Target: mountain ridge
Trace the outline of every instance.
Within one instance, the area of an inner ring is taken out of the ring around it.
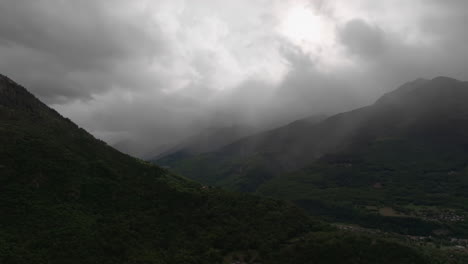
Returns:
[[[468,191],[468,83],[449,78],[439,77],[431,80],[418,80],[407,83],[398,89],[384,95],[372,105],[335,115],[317,124],[297,130],[287,126],[265,135],[259,145],[243,145],[243,141],[250,143],[248,138],[209,154],[201,155],[194,158],[166,161],[172,170],[202,182],[233,190],[248,192],[293,202],[314,215],[318,215],[330,221],[416,236],[422,236],[429,241],[435,236],[445,243],[468,237]]]
[[[301,264],[313,257],[319,263],[336,263],[346,259],[353,263],[367,264],[376,263],[406,263],[410,264],[436,263],[445,260],[455,264],[463,263],[463,256],[451,251],[450,255],[438,250],[427,251],[423,248],[406,242],[401,238],[381,238],[371,234],[344,232],[306,216],[303,211],[287,202],[228,192],[202,185],[145,162],[116,151],[38,100],[26,90],[9,79],[0,78],[0,194],[0,262],[20,264],[33,263],[109,263],[230,263],[238,259],[251,262]]]
[[[373,104],[368,106],[332,116],[317,124],[296,128],[290,125],[286,126],[252,137],[245,138],[209,154],[200,156],[197,162],[193,159],[169,160],[160,160],[155,162],[169,167],[184,175],[209,184],[219,185],[228,184],[232,189],[252,191],[260,184],[277,174],[303,167],[328,153],[340,152],[354,144],[363,144],[378,135],[382,136],[393,133],[411,133],[407,129],[430,125],[430,122],[444,122],[444,115],[448,115],[453,118],[463,118],[467,110],[464,106],[464,98],[468,98],[467,82],[461,82],[451,78],[438,77],[431,80],[420,79],[405,84],[392,92],[385,94]],[[264,178],[249,184],[246,174],[238,171],[254,157],[261,159],[259,166],[254,165],[252,169],[256,171],[258,167],[274,167],[273,172],[264,171]],[[207,176],[198,173],[197,166],[205,167],[205,163],[215,163],[224,164]],[[214,174],[224,174],[230,183],[217,183],[221,177]],[[241,183],[245,179],[247,183]]]
[[[173,174],[163,169],[116,151],[46,106],[25,89],[7,78],[1,77],[0,82],[0,208],[2,215],[0,222],[0,262],[5,263],[216,263],[232,251],[263,248],[262,257],[269,258],[273,252],[265,242],[264,237],[270,234],[269,244],[278,246],[286,240],[302,232],[312,231],[317,223],[304,215],[300,210],[285,203],[230,193],[214,189],[205,189],[199,184]],[[270,229],[273,222],[284,222],[289,231]],[[250,215],[249,220],[241,215]],[[256,230],[265,230],[262,234]]]

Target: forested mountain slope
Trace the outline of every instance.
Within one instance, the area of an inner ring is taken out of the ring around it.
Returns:
[[[230,263],[231,259],[240,258],[250,262],[273,263],[304,263],[310,260],[314,263],[338,263],[345,259],[352,263],[425,263],[447,259],[443,253],[435,251],[427,252],[401,243],[388,241],[367,236],[341,232],[310,219],[300,210],[286,203],[247,195],[229,193],[213,188],[209,188],[174,175],[167,171],[118,152],[92,136],[42,103],[23,88],[4,76],[0,77],[0,263]]]
[[[243,191],[253,192],[260,186],[279,175],[305,167],[329,154],[350,153],[357,148],[367,146],[376,140],[380,141],[390,139],[420,140],[427,139],[425,144],[429,146],[444,145],[454,145],[465,146],[467,141],[468,111],[468,83],[444,77],[439,77],[432,80],[417,80],[406,84],[393,92],[386,94],[373,105],[333,116],[317,124],[300,121],[278,129],[243,139],[212,152],[192,157],[174,157],[158,160],[157,164],[165,165],[186,176],[206,183]]]
[[[406,84],[398,89],[383,96],[373,105],[331,117],[316,125],[291,125],[270,132],[256,138],[247,138],[212,153],[189,159],[168,160],[169,166],[182,174],[204,182],[236,190],[252,192],[263,195],[293,201],[315,215],[320,215],[329,221],[346,222],[403,234],[431,236],[435,233],[443,234],[448,241],[455,237],[468,237],[468,103],[468,83],[444,77],[439,77],[432,80],[417,80]]]

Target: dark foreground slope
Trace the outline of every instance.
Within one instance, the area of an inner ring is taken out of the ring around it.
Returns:
[[[302,233],[314,229],[314,224],[297,209],[279,202],[263,200],[254,197],[231,194],[211,189],[204,189],[199,185],[174,176],[166,171],[115,151],[40,102],[25,90],[5,77],[0,77],[0,263],[215,263],[228,253],[237,250],[256,249],[266,256],[283,242]],[[275,228],[278,224],[284,228]]]
[[[281,202],[244,195],[228,193],[216,189],[208,188],[173,175],[166,171],[120,153],[95,138],[39,101],[24,89],[5,77],[0,77],[0,263],[221,263],[241,259],[247,262],[268,263],[340,263],[345,259],[350,263],[425,263],[450,260],[456,261],[435,250],[428,252],[401,243],[377,239],[370,235],[359,235],[340,232],[311,220],[298,209]]]

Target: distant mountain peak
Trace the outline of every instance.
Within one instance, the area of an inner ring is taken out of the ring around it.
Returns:
[[[419,101],[437,101],[442,102],[442,100],[448,100],[453,101],[462,98],[466,98],[468,90],[463,82],[449,77],[440,76],[430,80],[424,79],[418,79],[407,83],[395,90],[384,95],[376,101],[376,104],[398,104]]]
[[[459,80],[449,77],[443,76],[439,76],[434,78],[430,81],[437,82],[441,82],[445,83],[450,82],[460,82]]]
[[[355,148],[360,148],[378,139],[393,137],[397,138],[405,136],[414,140],[413,134],[432,139],[449,138],[461,139],[456,137],[457,133],[464,135],[464,128],[457,127],[462,120],[468,120],[468,83],[445,77],[439,77],[431,80],[419,79],[407,83],[395,90],[382,96],[375,104],[336,115],[315,124],[309,125],[305,122],[295,122],[277,129],[239,140],[230,145],[217,149],[209,155],[188,157],[183,155],[164,160],[159,164],[168,166],[182,174],[197,180],[201,180],[208,184],[228,186],[236,190],[249,191],[255,191],[258,187],[272,178],[286,172],[290,172],[317,160],[325,155],[338,153]],[[218,166],[210,172],[203,170],[209,166]],[[458,132],[454,132],[456,127]]]

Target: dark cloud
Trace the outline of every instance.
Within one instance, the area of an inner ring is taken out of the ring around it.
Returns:
[[[64,102],[75,98],[89,99],[93,93],[105,91],[113,85],[113,80],[118,79],[132,78],[121,74],[116,68],[127,60],[133,60],[143,57],[152,57],[162,46],[162,42],[158,40],[156,33],[148,35],[140,19],[135,21],[116,16],[107,10],[112,10],[111,6],[103,5],[103,1],[57,1],[53,0],[27,1],[6,0],[0,2],[0,43],[4,43],[1,48],[4,56],[3,60],[11,63],[1,63],[0,68],[3,72],[8,73],[21,80],[48,102]],[[157,32],[159,28],[155,24],[151,29]]]
[[[353,19],[345,24],[345,26],[340,30],[339,35],[343,44],[353,53],[360,56],[367,57],[371,57],[375,58],[385,52],[385,38],[384,34],[378,27],[370,25],[364,21],[360,19]]]
[[[0,37],[3,41],[8,42],[49,54],[64,65],[78,69],[93,69],[107,67],[120,59],[138,55],[139,51],[144,50],[141,55],[148,56],[143,52],[149,52],[144,48],[149,45],[156,48],[159,43],[145,32],[140,21],[133,22],[129,20],[114,17],[106,10],[111,10],[111,6],[103,6],[101,1],[56,1],[52,0],[32,1],[25,1],[5,0],[0,3],[0,9],[4,11],[0,17]]]
[[[181,0],[85,0],[75,1],[53,0],[1,0],[0,5],[0,72],[20,82],[43,100],[98,136],[110,142],[133,142],[139,154],[153,150],[155,146],[174,142],[208,127],[242,124],[259,128],[271,127],[313,114],[340,112],[371,103],[383,93],[413,79],[430,78],[441,75],[467,80],[468,34],[465,27],[468,22],[468,1],[406,0],[381,1],[367,0],[305,0],[283,1],[246,0],[232,1],[204,0],[195,1]]]

